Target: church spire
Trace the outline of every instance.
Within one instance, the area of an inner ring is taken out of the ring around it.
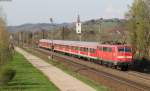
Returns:
[[[77,23],[80,23],[80,15],[78,15],[77,19]]]

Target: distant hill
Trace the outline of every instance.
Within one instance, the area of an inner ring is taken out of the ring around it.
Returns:
[[[64,26],[69,25],[71,25],[66,23],[60,24],[54,24],[54,25],[46,23],[39,23],[37,24],[25,24],[18,26],[8,26],[8,31],[11,32],[25,31],[30,31],[34,32],[44,30],[49,31],[47,30],[52,30],[55,26],[55,28]]]
[[[70,23],[54,24],[54,25],[46,23],[39,23],[37,24],[25,24],[18,26],[9,26],[8,29],[10,32],[25,31],[32,31],[32,32],[44,30],[48,31],[53,29],[57,29],[61,27],[66,26],[69,28],[74,28],[75,30],[75,23]],[[103,30],[104,30],[116,27],[118,25],[122,22],[126,21],[122,19],[105,19],[103,20],[101,25]],[[83,31],[84,29],[85,28],[98,30],[100,25],[99,24],[101,20],[99,19],[94,19],[90,20],[83,22]]]

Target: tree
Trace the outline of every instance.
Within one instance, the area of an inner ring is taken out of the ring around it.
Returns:
[[[150,10],[150,0],[143,0],[148,6]]]
[[[12,59],[13,58],[12,55],[12,51],[11,53],[9,42],[10,42],[9,39],[9,33],[8,35],[6,24],[3,18],[1,16],[0,18],[0,85],[2,85],[6,84],[10,81],[12,80],[15,75],[16,71],[11,68],[9,68],[8,64]]]
[[[10,51],[9,48],[9,40],[7,31],[6,26],[6,24],[2,18],[0,18],[0,67],[1,67],[10,60],[11,60],[12,56]]]
[[[128,13],[128,17],[127,15],[128,21],[128,25],[127,25],[130,35],[130,41],[133,47],[134,52],[135,56],[136,56],[141,59],[141,58],[145,58],[147,59],[149,58],[149,54],[150,38],[150,12],[147,4],[142,0],[135,0],[131,8],[130,7],[130,11]]]

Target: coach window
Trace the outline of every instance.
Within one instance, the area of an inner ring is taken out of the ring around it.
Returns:
[[[93,53],[97,52],[95,51],[97,50],[93,49]]]
[[[61,46],[65,49],[65,45]]]
[[[83,51],[88,52],[88,48],[84,48],[86,49]]]
[[[88,52],[88,48],[86,48],[86,52]]]
[[[85,48],[85,52],[87,52],[87,48]]]
[[[75,50],[78,50],[78,47],[75,47]]]
[[[73,49],[74,50],[77,48],[74,46]]]
[[[81,46],[80,51],[84,51],[84,48],[82,47]]]
[[[73,46],[73,50],[75,50],[75,46]]]
[[[84,50],[83,47],[80,47],[80,51],[83,51]]]
[[[84,52],[87,52],[87,48],[84,48]]]
[[[65,49],[67,47],[64,45],[61,46]]]
[[[92,48],[90,48],[90,53],[92,53]]]
[[[74,46],[72,46],[72,50],[74,50]]]
[[[95,49],[90,48],[90,53],[95,53]]]
[[[78,50],[78,47],[73,48],[76,50]]]
[[[81,50],[82,51],[84,52],[84,47],[82,47]]]
[[[97,48],[102,51],[104,49],[101,47]]]
[[[74,46],[70,46],[70,49],[74,48],[72,47]]]
[[[105,51],[107,51],[107,47],[103,47],[103,51],[107,52]]]
[[[85,52],[88,52],[88,48],[85,48]]]
[[[108,52],[112,52],[112,48],[108,48]]]
[[[72,46],[68,46],[70,50],[71,48],[72,50]]]
[[[83,53],[85,49],[83,46],[82,49]]]
[[[73,50],[73,48],[75,47],[71,46],[71,50]]]
[[[82,51],[82,47],[79,47],[79,50]]]
[[[108,52],[112,52],[112,48],[107,47],[103,47],[103,51]]]
[[[65,49],[69,49],[69,46],[65,45]]]
[[[79,50],[82,51],[82,47],[79,47]]]
[[[83,51],[86,52],[86,48],[83,48]]]
[[[84,53],[86,50],[86,48],[83,48]]]
[[[63,45],[63,48],[66,49],[66,47],[67,46]]]

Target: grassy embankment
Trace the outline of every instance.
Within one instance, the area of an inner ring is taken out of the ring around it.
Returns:
[[[70,69],[63,64],[57,61],[53,61],[49,60],[47,56],[46,55],[34,50],[28,48],[26,49],[25,50],[33,54],[34,55],[35,55],[46,61],[51,64],[57,67],[65,72],[70,75],[71,75],[76,78],[80,80],[85,83],[94,88],[98,91],[111,91],[111,90],[94,81],[89,79],[90,78],[84,77],[86,76],[81,75],[78,73],[77,73],[74,71]]]
[[[15,53],[14,59],[10,64],[9,66],[13,67],[16,71],[16,75],[14,79],[12,80],[14,81],[8,82],[10,83],[6,86],[4,86],[0,87],[0,91],[60,91],[59,89],[50,82],[46,76],[45,76],[39,71],[35,68],[29,63],[28,62],[21,54],[17,53]]]

